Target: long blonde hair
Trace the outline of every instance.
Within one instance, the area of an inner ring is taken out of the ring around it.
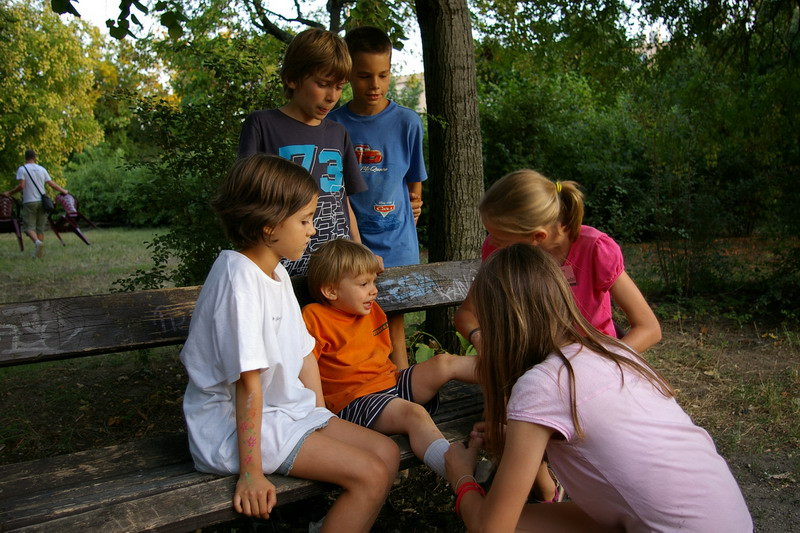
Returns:
[[[623,366],[638,373],[650,382],[666,397],[673,397],[673,391],[665,379],[633,350],[620,342],[597,331],[578,311],[566,279],[553,258],[537,247],[527,244],[515,244],[494,252],[480,268],[473,283],[473,300],[482,331],[482,347],[477,364],[477,373],[485,395],[488,450],[499,455],[505,442],[502,425],[506,423],[506,403],[517,380],[527,371],[544,360],[549,354],[556,354],[564,364],[569,375],[571,414],[578,438],[584,437],[578,416],[575,392],[575,376],[572,366],[560,349],[567,344],[578,343],[588,348],[599,356],[614,362],[619,369],[621,379],[624,384]],[[629,352],[630,357],[625,357],[611,351],[610,346]]]
[[[553,182],[538,172],[527,168],[509,173],[493,184],[485,193],[479,205],[480,214],[501,230],[511,233],[528,235],[541,228],[548,228],[557,222],[566,227],[571,242],[578,238],[584,214],[584,200],[578,184],[573,181]]]

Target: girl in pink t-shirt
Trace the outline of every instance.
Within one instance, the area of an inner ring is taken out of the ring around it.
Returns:
[[[617,304],[627,317],[630,327],[621,340],[640,353],[660,340],[661,332],[659,322],[636,285],[625,271],[622,253],[617,243],[606,234],[582,224],[584,209],[583,195],[574,181],[553,182],[533,170],[519,170],[506,175],[490,187],[484,195],[479,207],[483,224],[489,233],[482,247],[482,256],[484,260],[494,251],[514,243],[527,243],[539,246],[555,258],[567,278],[580,311],[595,328],[612,337],[617,336],[612,318],[611,299]],[[470,294],[456,313],[455,324],[457,329],[480,350],[480,328],[474,314],[472,299]]]
[[[486,421],[475,427],[468,446],[453,443],[445,456],[448,480],[456,493],[456,509],[470,531],[540,531],[715,532],[752,533],[753,523],[741,492],[724,459],[718,455],[708,432],[695,425],[677,403],[667,381],[631,348],[593,328],[577,309],[565,277],[550,255],[529,244],[514,244],[493,254],[480,269],[472,286],[476,314],[484,328],[482,349],[478,357],[478,374],[485,396]],[[571,502],[542,505],[528,504],[529,490],[546,452],[551,466],[571,496]],[[488,494],[472,479],[479,448],[484,447],[501,460]]]
[[[584,317],[598,330],[612,337],[618,337],[612,318],[611,299],[619,306],[627,317],[630,327],[621,340],[639,353],[661,340],[661,331],[659,322],[636,285],[625,271],[622,253],[617,243],[606,234],[582,224],[584,209],[583,195],[574,181],[553,182],[533,170],[519,170],[504,176],[487,190],[479,206],[482,221],[488,233],[482,249],[482,260],[496,250],[517,243],[527,243],[540,247],[555,258],[568,281],[577,305]],[[458,331],[470,341],[480,354],[482,340],[480,324],[475,315],[472,291],[455,313],[455,325]],[[544,501],[557,501],[560,493],[543,464],[534,489],[535,494]]]

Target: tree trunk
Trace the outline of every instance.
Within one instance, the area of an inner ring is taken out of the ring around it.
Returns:
[[[483,233],[477,207],[483,192],[482,150],[477,97],[476,73],[470,16],[466,0],[416,0],[416,11],[421,32],[428,116],[430,192],[429,247],[429,262],[477,258]],[[451,311],[428,311],[426,328],[449,349],[456,347]]]

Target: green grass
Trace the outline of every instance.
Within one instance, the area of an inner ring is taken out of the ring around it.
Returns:
[[[100,228],[84,232],[92,245],[86,246],[75,234],[61,234],[66,245],[62,245],[52,232],[45,233],[45,254],[43,260],[30,257],[34,246],[27,236],[23,236],[25,250],[20,252],[15,235],[11,233],[0,234],[0,284],[3,288],[0,303],[7,303],[81,295],[101,294],[111,292],[114,281],[132,274],[138,269],[145,269],[151,265],[150,252],[144,243],[151,240],[160,230],[146,229]]]
[[[696,422],[711,433],[723,455],[735,452],[754,454],[778,450],[796,450],[800,445],[800,371],[797,347],[794,343],[795,333],[789,331],[760,333],[749,327],[733,327],[729,321],[696,321],[680,326],[674,322],[666,322],[664,339],[644,355],[662,372],[676,389],[677,400]]]

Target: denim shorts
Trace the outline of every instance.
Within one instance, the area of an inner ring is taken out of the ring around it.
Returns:
[[[292,469],[297,456],[303,444],[310,434],[327,426],[330,420],[330,418],[323,423],[316,427],[312,428],[305,433],[297,443],[286,459],[283,462],[274,472],[275,474],[284,475],[289,475]]]

